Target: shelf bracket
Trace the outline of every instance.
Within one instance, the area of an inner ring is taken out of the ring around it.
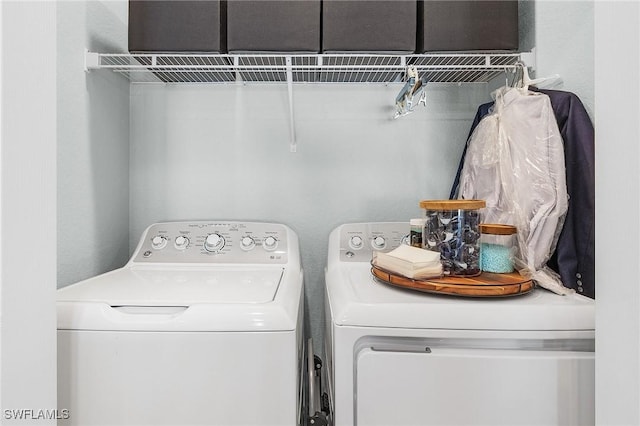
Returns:
[[[537,63],[536,62],[536,48],[534,47],[528,52],[521,52],[520,55],[520,60],[529,68],[533,71],[535,71]]]
[[[286,56],[286,74],[288,95],[289,117],[290,143],[290,152],[297,152],[297,145],[295,129],[294,113],[293,98],[293,84],[292,61],[292,56]]]
[[[91,52],[87,49],[85,49],[85,53],[84,70],[86,72],[88,72],[93,69],[96,69],[100,68],[100,57],[99,53]]]
[[[241,73],[239,69],[240,65],[240,57],[236,55],[234,56],[233,57],[233,64],[235,75],[235,79],[236,83],[243,83],[243,81]]]

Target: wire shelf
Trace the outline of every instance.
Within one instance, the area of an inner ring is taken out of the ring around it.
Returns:
[[[509,70],[515,69],[521,61],[521,53],[490,52],[484,53],[437,53],[400,55],[386,54],[110,54],[86,52],[86,70],[108,69],[123,75],[135,83],[285,83],[390,83],[403,81],[408,66],[415,67],[421,77],[426,76],[430,83],[482,83],[487,82]]]

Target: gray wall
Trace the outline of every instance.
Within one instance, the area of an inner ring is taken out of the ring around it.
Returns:
[[[561,89],[571,91],[579,95],[593,121],[595,110],[594,87],[594,1],[535,1],[535,20],[534,43],[537,53],[536,77],[543,77],[558,74],[562,77]]]
[[[62,1],[57,3],[57,55],[58,179],[58,286],[60,287],[121,266],[128,259],[129,211],[129,82],[121,76],[107,72],[84,72],[84,48],[97,52],[125,52],[127,40],[127,1]]]

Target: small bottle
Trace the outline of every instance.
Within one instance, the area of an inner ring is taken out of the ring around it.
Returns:
[[[421,218],[410,219],[410,245],[414,247],[423,248],[422,239],[423,235],[423,231],[425,219]]]
[[[482,271],[497,273],[510,273],[514,271],[514,261],[516,246],[517,229],[515,226],[499,224],[480,224],[481,239],[480,258],[480,267]]]

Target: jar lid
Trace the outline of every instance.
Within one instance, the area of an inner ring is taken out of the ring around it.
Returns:
[[[481,233],[487,234],[500,235],[511,235],[517,233],[517,228],[511,225],[497,224],[480,224],[479,228]]]
[[[460,210],[458,209],[468,210],[484,208],[486,206],[486,202],[483,200],[470,200],[460,199],[458,200],[424,200],[419,203],[420,207],[427,210]]]

